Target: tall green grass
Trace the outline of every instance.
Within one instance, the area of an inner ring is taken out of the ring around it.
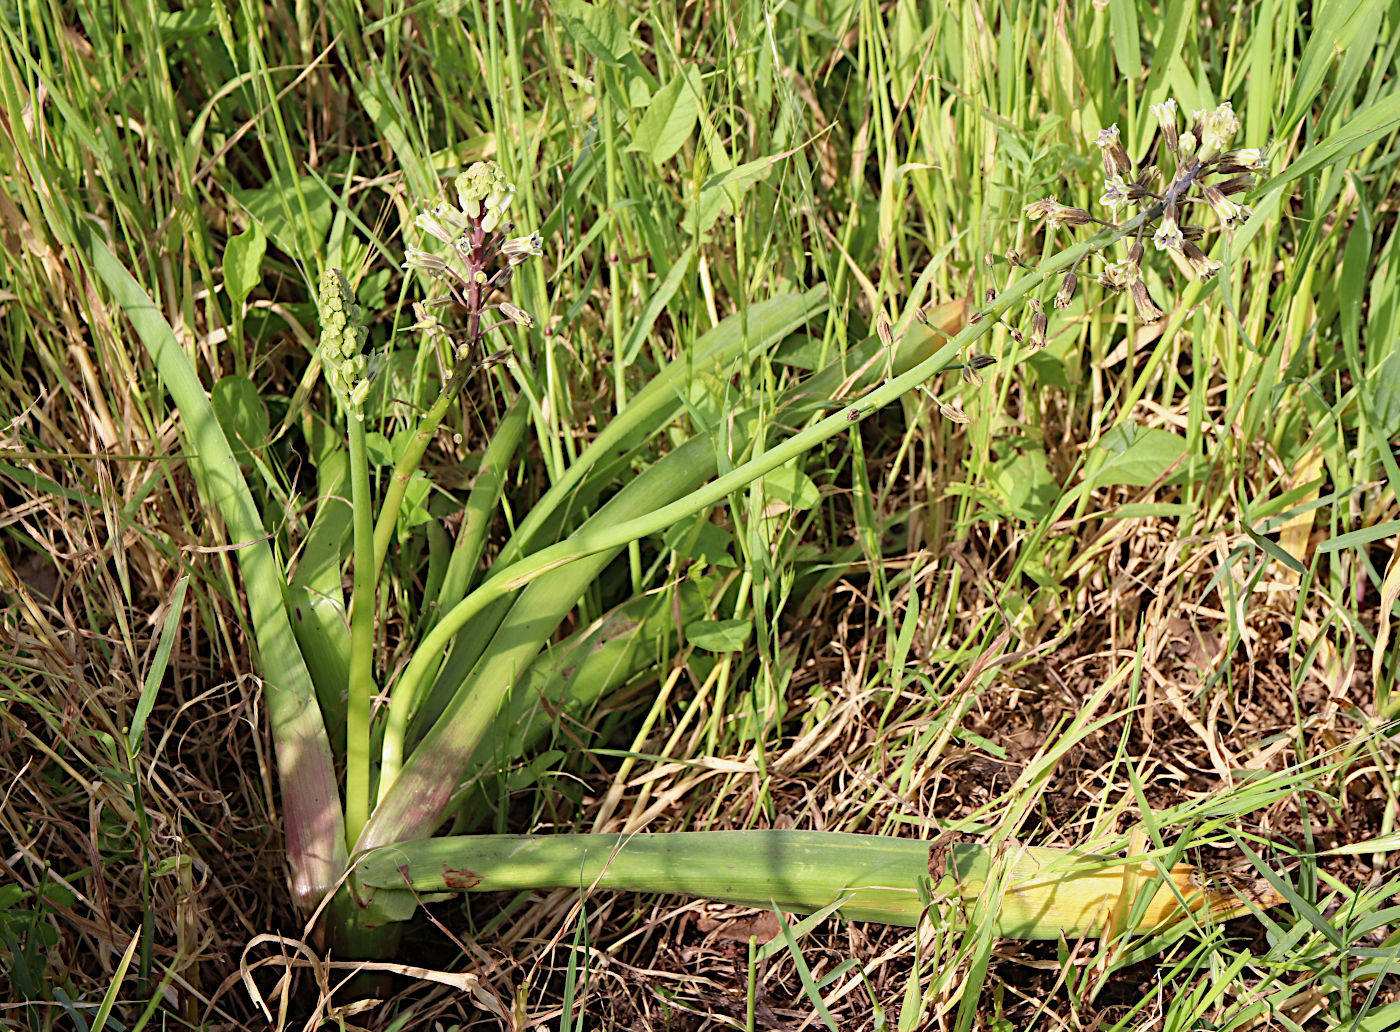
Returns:
[[[422,289],[397,273],[412,215],[448,171],[493,156],[520,186],[520,221],[545,233],[547,260],[516,284],[540,328],[514,338],[512,364],[482,369],[431,452],[387,562],[377,622],[391,649],[438,623],[423,596],[467,597],[479,571],[450,566],[457,519],[475,486],[489,559],[653,377],[723,322],[779,296],[824,287],[827,308],[785,343],[679,394],[659,442],[621,459],[543,535],[577,525],[631,469],[747,409],[746,450],[721,451],[721,474],[831,412],[838,390],[779,407],[794,381],[848,357],[882,316],[912,338],[919,306],[985,296],[1051,252],[1019,210],[1048,192],[1091,208],[1097,194],[1093,133],[1116,121],[1135,154],[1152,132],[1148,106],[1174,95],[1187,111],[1230,98],[1279,173],[1253,200],[1257,216],[1220,252],[1226,272],[1207,288],[1153,281],[1166,325],[1148,333],[1088,277],[1035,357],[998,324],[978,347],[999,359],[976,390],[948,375],[802,455],[776,477],[728,492],[669,534],[650,536],[600,571],[552,647],[582,656],[617,602],[636,597],[655,628],[613,701],[517,717],[521,732],[471,791],[484,826],[632,831],[769,826],[1022,838],[1039,843],[1112,841],[1126,816],[1146,825],[1160,858],[1220,849],[1289,898],[1255,942],[1234,935],[1160,945],[1159,992],[1108,1012],[1114,976],[1139,957],[1102,943],[1063,944],[1053,980],[1028,1002],[988,928],[911,935],[877,954],[806,923],[755,952],[750,976],[841,1027],[996,1021],[1056,1028],[1077,1014],[1104,1015],[1104,1026],[1385,1028],[1393,1023],[1395,790],[1393,655],[1371,652],[1394,599],[1378,605],[1399,534],[1400,355],[1394,235],[1397,11],[1384,3],[1067,6],[814,2],[785,5],[426,5],[156,8],[14,4],[1,21],[0,293],[4,520],[6,763],[32,789],[5,798],[19,892],[0,914],[5,972],[40,1023],[93,1012],[109,983],[81,960],[79,919],[116,918],[115,957],[142,943],[115,998],[128,1026],[166,1006],[156,987],[216,979],[161,879],[208,861],[189,812],[168,798],[175,764],[159,725],[199,707],[203,680],[247,671],[252,630],[229,616],[248,574],[223,544],[252,537],[291,572],[292,627],[309,672],[296,698],[316,702],[336,737],[337,634],[349,486],[333,446],[315,359],[314,283],[322,266],[354,271],[384,353],[385,439],[410,425],[438,390],[437,358],[414,345],[401,304]],[[164,324],[206,391],[262,516],[258,536],[207,510],[207,456],[135,337],[143,319]],[[44,820],[44,799],[88,829],[82,781],[98,784],[114,815],[154,807],[176,836],[116,816],[81,834]],[[164,605],[183,575],[184,674],[156,675]],[[968,760],[1017,763],[982,795],[951,799],[945,787]],[[100,902],[132,868],[150,870],[140,908]],[[52,604],[20,577],[26,563],[59,574],[67,602]],[[504,942],[559,921],[546,906],[489,931]],[[514,463],[482,453],[503,423],[520,435]],[[596,982],[571,1000],[596,1016],[612,1004]],[[955,397],[973,421],[963,428],[938,414]],[[587,950],[559,947],[587,975]]]

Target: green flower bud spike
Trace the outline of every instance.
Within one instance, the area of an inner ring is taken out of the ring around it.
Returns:
[[[480,161],[473,164],[456,179],[454,184],[456,189],[461,210],[472,219],[481,219],[482,204],[492,192],[496,179],[505,179],[499,167],[494,161]]]
[[[363,314],[350,283],[339,269],[327,269],[323,277],[318,303],[321,324],[320,353],[325,378],[332,390],[357,416],[369,389],[368,360],[363,353],[368,333]]]

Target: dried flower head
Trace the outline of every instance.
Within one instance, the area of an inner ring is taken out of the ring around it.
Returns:
[[[940,412],[943,416],[956,424],[963,425],[971,423],[971,417],[966,414],[956,400],[951,403],[945,403],[940,405]]]
[[[1249,217],[1253,213],[1250,208],[1229,198],[1217,187],[1206,183],[1201,190],[1203,198],[1224,225],[1232,228]]]
[[[1150,111],[1157,121],[1161,132],[1164,145],[1170,153],[1176,154],[1179,148],[1178,119],[1178,109],[1175,99],[1168,98],[1160,104],[1152,105]]]
[[[1149,294],[1146,284],[1139,278],[1131,283],[1128,289],[1137,309],[1140,318],[1147,322],[1155,322],[1165,314],[1154,302]]]
[[[1068,308],[1072,302],[1078,285],[1078,278],[1075,272],[1071,270],[1065,276],[1054,300],[1054,306],[1058,309]]]
[[[509,320],[517,325],[527,328],[534,326],[534,319],[526,310],[510,302],[502,302],[499,309]]]
[[[893,348],[895,341],[891,325],[883,312],[881,312],[876,315],[875,324],[877,335],[883,346],[887,349]]]
[[[1241,148],[1229,151],[1221,155],[1216,170],[1219,174],[1233,174],[1241,172],[1260,173],[1267,173],[1269,169],[1264,148]]]
[[[1096,141],[1101,151],[1106,176],[1110,178],[1131,172],[1132,164],[1121,141],[1119,127],[1115,124],[1102,130],[1098,133]]]
[[[1033,312],[1030,339],[1030,347],[1037,352],[1047,346],[1048,340],[1048,318],[1039,299],[1031,298],[1029,304]]]
[[[1220,261],[1208,258],[1192,241],[1183,241],[1181,255],[1186,263],[1186,267],[1201,281],[1209,280],[1223,267]]]
[[[1126,260],[1111,263],[1106,266],[1100,276],[1100,283],[1107,288],[1117,291],[1125,289],[1139,279],[1139,270],[1137,264]]]

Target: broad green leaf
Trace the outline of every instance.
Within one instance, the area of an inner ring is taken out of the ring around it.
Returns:
[[[262,448],[271,435],[270,423],[266,409],[254,383],[245,376],[229,375],[218,381],[211,392],[211,403],[219,424],[231,446],[236,459],[241,466],[251,461],[250,451]]]
[[[1354,843],[1348,843],[1323,851],[1321,855],[1364,855],[1370,853],[1400,851],[1400,833],[1392,833]],[[1395,916],[1400,917],[1400,910]]]
[[[791,509],[800,510],[810,509],[820,502],[820,493],[814,482],[794,465],[780,467],[765,475],[762,480],[765,496]]]
[[[432,485],[426,474],[420,470],[415,470],[408,484],[399,513],[397,527],[400,540],[405,538],[409,530],[427,522],[432,518],[427,507]]]
[[[774,155],[755,160],[714,175],[701,187],[697,200],[690,202],[681,226],[688,232],[697,236],[708,230],[724,211],[734,212],[738,210],[747,191],[756,183],[766,178],[774,165],[786,155]]]
[[[363,74],[351,74],[351,81],[357,100],[374,125],[379,138],[391,153],[407,184],[411,196],[424,200],[435,197],[439,189],[438,176],[414,142],[418,137],[411,128],[413,117],[408,110],[396,79],[375,64]],[[325,264],[348,269],[358,268],[361,263],[356,253],[361,243],[344,234],[348,210],[344,198],[338,198],[339,212],[334,218],[335,228],[333,234],[329,227],[316,240],[328,240],[325,257]],[[333,194],[329,184],[316,180],[321,194],[329,199]]]
[[[394,444],[383,434],[376,431],[366,433],[366,452],[368,460],[372,466],[379,467],[392,466],[396,460],[396,454]]]
[[[1187,503],[1161,503],[1133,503],[1117,506],[1113,512],[1113,516],[1126,519],[1149,518],[1164,518],[1177,519],[1195,512],[1195,507]]]
[[[1035,375],[1038,383],[1042,386],[1059,388],[1067,390],[1071,387],[1065,364],[1061,359],[1042,351],[1028,357],[1026,364]]]
[[[260,226],[254,222],[246,231],[229,239],[225,248],[223,266],[226,290],[231,304],[236,308],[242,305],[262,278],[262,265],[266,250],[267,238]]]
[[[164,44],[168,45],[191,39],[204,39],[217,30],[217,17],[212,10],[205,8],[191,8],[177,11],[159,11],[154,14],[154,24]]]
[[[233,189],[230,194],[245,208],[270,239],[286,254],[305,260],[316,254],[326,239],[332,222],[331,198],[313,177],[304,176],[291,179],[281,178],[255,189]]]
[[[1094,487],[1118,484],[1147,487],[1161,476],[1182,457],[1186,448],[1185,439],[1165,429],[1143,427],[1134,423],[1122,423],[1106,433],[1095,448],[1095,453],[1103,456],[1102,464],[1092,478]]]
[[[1400,433],[1400,349],[1396,349],[1384,360],[1368,380],[1366,388],[1370,396],[1370,408],[1376,424],[1370,429],[1382,438],[1389,439]]]
[[[1044,452],[1037,447],[1013,454],[993,467],[992,482],[1001,503],[1007,510],[1023,520],[1034,521],[1044,516],[1053,506],[1060,492],[1060,486],[1050,472]]]
[[[592,4],[577,0],[555,0],[552,11],[560,17],[569,36],[591,56],[609,66],[620,67],[622,57],[631,51],[626,28],[619,19],[611,4]]]
[[[98,509],[102,507],[102,500],[95,494],[59,484],[51,479],[37,474],[30,470],[0,461],[0,475],[28,488],[33,491],[84,503]]]
[[[711,652],[720,653],[740,651],[748,641],[752,628],[752,621],[745,619],[725,619],[697,621],[684,625],[684,637],[688,643]]]
[[[653,95],[645,115],[637,129],[629,150],[646,152],[655,165],[660,165],[675,155],[690,138],[698,121],[702,86],[699,72],[691,66],[683,75],[678,75]]]
[[[336,883],[345,865],[344,825],[331,751],[313,685],[291,630],[283,600],[285,577],[267,541],[261,515],[196,372],[173,331],[147,293],[96,234],[89,229],[86,243],[90,267],[128,317],[178,408],[187,455],[204,498],[224,519],[247,593],[248,614],[255,633],[276,751],[294,893],[297,904],[309,912]]]
[[[821,337],[809,334],[796,334],[781,346],[773,357],[775,363],[806,371],[816,370],[828,356],[830,345],[823,341]]]
[[[738,565],[729,551],[732,536],[710,522],[706,515],[702,513],[693,521],[680,523],[670,528],[662,537],[665,544],[683,558],[707,565],[733,568]]]

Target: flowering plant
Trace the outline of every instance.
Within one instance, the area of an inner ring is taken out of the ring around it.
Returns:
[[[1173,160],[1173,173],[1167,178],[1157,164],[1129,159],[1116,123],[1098,132],[1096,141],[1102,156],[1105,178],[1099,204],[1108,210],[1110,219],[1099,219],[1086,210],[1065,205],[1052,197],[1036,201],[1024,208],[1027,214],[1049,226],[1095,224],[1117,230],[1123,256],[1107,263],[1099,275],[1100,284],[1113,291],[1128,290],[1143,321],[1157,321],[1164,313],[1151,297],[1141,275],[1148,229],[1155,226],[1150,238],[1156,250],[1164,251],[1185,276],[1205,282],[1220,270],[1221,262],[1208,256],[1200,245],[1206,234],[1205,226],[1185,223],[1185,217],[1208,209],[1216,215],[1218,229],[1228,233],[1252,215],[1251,209],[1234,198],[1251,189],[1268,168],[1263,148],[1230,148],[1241,124],[1228,100],[1212,110],[1196,111],[1190,131],[1179,131],[1177,103],[1170,98],[1150,109],[1159,126],[1157,156],[1164,152]],[[1067,308],[1072,301],[1079,281],[1076,262],[1066,273],[1054,300],[1055,308]],[[1032,326],[1032,347],[1044,347],[1046,317],[1038,310]],[[1136,206],[1140,213],[1121,224],[1118,216]]]
[[[455,179],[458,207],[445,202],[419,214],[414,224],[429,236],[451,247],[449,257],[410,247],[405,251],[405,269],[422,269],[447,284],[448,295],[427,303],[431,307],[453,302],[466,312],[468,326],[457,357],[464,358],[492,330],[507,323],[527,328],[533,325],[533,316],[503,296],[518,265],[542,253],[542,238],[538,233],[509,237],[514,227],[507,214],[517,190],[494,161],[478,161]],[[426,307],[416,305],[420,328],[447,333],[441,322],[429,316]],[[483,327],[482,317],[494,309],[505,318]]]

